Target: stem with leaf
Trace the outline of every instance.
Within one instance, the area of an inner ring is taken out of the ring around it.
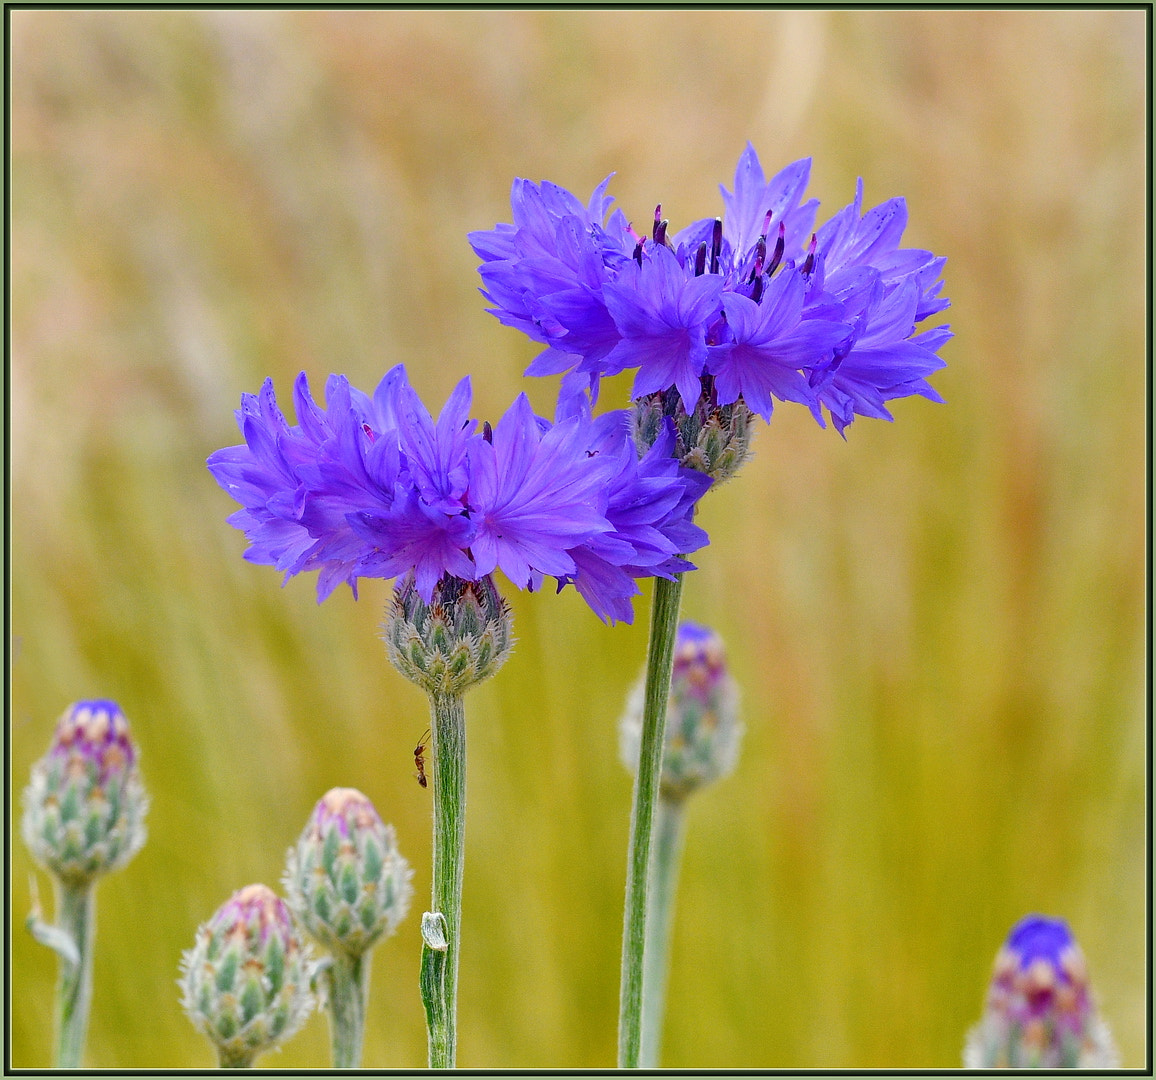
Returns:
[[[430,1068],[449,1069],[456,1067],[456,1000],[459,957],[464,847],[466,754],[464,704],[460,695],[431,694],[434,817],[432,910],[423,920],[422,995],[426,1006]],[[429,920],[429,915],[442,917]]]
[[[79,1069],[83,1054],[92,995],[92,963],[95,910],[94,899],[94,882],[90,880],[81,884],[67,884],[58,880],[56,886],[57,925],[42,922],[34,886],[33,909],[25,924],[36,940],[57,952],[60,961],[55,1020],[56,1044],[56,1069]]]

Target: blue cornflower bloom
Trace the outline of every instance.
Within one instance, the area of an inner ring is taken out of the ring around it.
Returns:
[[[601,619],[631,621],[635,579],[690,568],[680,557],[708,543],[706,534],[691,523],[694,504],[709,480],[671,460],[639,459],[627,441],[625,413],[592,419],[588,407],[572,406],[553,423],[536,416],[521,394],[494,427],[469,418],[471,391],[468,377],[458,384],[435,422],[399,366],[387,373],[371,397],[351,386],[343,375],[328,378],[326,409],[314,402],[303,372],[293,388],[298,423],[291,425],[279,410],[270,379],[257,395],[244,394],[236,417],[246,442],[211,454],[207,465],[219,484],[242,505],[228,520],[250,539],[247,560],[276,567],[287,576],[317,570],[319,603],[344,581],[356,592],[358,578],[412,578],[417,593],[427,605],[442,580],[481,581],[500,569],[518,588],[538,589],[546,575],[575,585]]]
[[[806,404],[822,426],[824,408],[841,433],[857,414],[891,419],[884,402],[913,394],[941,400],[925,379],[944,364],[936,353],[952,335],[946,326],[919,332],[919,324],[949,305],[940,295],[943,260],[924,250],[899,248],[907,217],[903,199],[893,199],[863,213],[861,180],[853,202],[813,233],[817,201],[803,201],[811,160],[800,159],[768,180],[750,143],[737,164],[733,192],[722,189],[725,217],[697,221],[671,236],[659,205],[649,237],[637,234],[606,194],[607,177],[586,205],[557,185],[516,180],[510,196],[514,222],[470,234],[491,313],[546,346],[526,371],[531,375],[563,374],[563,399],[587,390],[595,397],[600,377],[636,368],[633,396],[638,399],[676,389],[683,414],[693,414],[701,398],[713,408],[738,404],[769,420],[776,400]]]

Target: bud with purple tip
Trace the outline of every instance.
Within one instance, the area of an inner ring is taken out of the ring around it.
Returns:
[[[743,727],[739,714],[739,695],[737,685],[727,669],[723,640],[713,629],[685,620],[679,625],[675,646],[663,755],[661,793],[665,799],[682,800],[693,791],[732,772],[736,763]],[[644,680],[640,679],[631,693],[620,726],[620,754],[625,765],[634,772],[638,761],[644,697]]]
[[[75,702],[60,717],[50,749],[33,767],[30,782],[24,793],[23,838],[33,856],[61,882],[70,887],[84,887],[99,875],[125,865],[142,846],[146,836],[144,820],[148,802],[137,765],[138,752],[130,734],[128,723],[118,704],[110,700],[99,699]]]
[[[295,847],[290,849],[284,881],[289,907],[309,933],[328,950],[360,956],[395,928],[407,912],[412,894],[412,869],[398,851],[394,828],[384,823],[369,799],[354,788],[333,788],[321,798]]]
[[[54,925],[42,920],[37,901],[26,925],[35,938],[58,953],[61,959],[56,998],[56,1067],[73,1069],[81,1066],[92,995],[92,968],[96,878],[126,864],[143,845],[146,835],[144,820],[148,802],[137,765],[138,753],[121,708],[109,699],[76,701],[59,719],[50,749],[34,766],[23,799],[22,836],[31,853],[56,879],[56,913]]]
[[[371,948],[392,931],[407,913],[412,893],[412,870],[398,851],[393,827],[384,823],[367,796],[352,788],[333,788],[317,804],[296,845],[289,850],[284,882],[290,910],[302,925],[331,955],[324,975],[330,1015],[334,1067],[360,1068],[369,980]]]
[[[249,1068],[257,1054],[270,1050],[297,1031],[315,1004],[311,984],[318,967],[308,946],[300,941],[287,905],[266,886],[254,883],[239,890],[198,930],[193,948],[182,954],[181,1001],[194,1026],[215,1044],[222,1068]]]
[[[996,957],[983,1018],[968,1034],[963,1057],[965,1068],[1070,1068],[1093,1069],[1118,1067],[1118,1055],[1108,1027],[1098,1015],[1090,991],[1084,955],[1065,921],[1031,914],[1016,924]]]

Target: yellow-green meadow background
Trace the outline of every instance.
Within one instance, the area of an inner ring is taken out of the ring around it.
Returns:
[[[179,1009],[176,967],[196,928],[239,886],[280,880],[285,852],[328,787],[360,787],[394,825],[416,873],[414,910],[374,958],[366,1066],[423,1067],[426,1035],[417,992],[419,926],[430,878],[430,795],[413,780],[412,748],[427,725],[425,698],[390,668],[377,634],[388,584],[371,581],[316,606],[313,581],[250,565],[203,459],[239,439],[232,409],[268,375],[283,393],[303,368],[318,387],[335,370],[368,391],[398,361],[435,412],[462,375],[473,374],[476,416],[496,418],[520,389],[549,415],[555,383],[521,378],[536,347],[486,314],[466,233],[508,219],[512,178],[552,179],[585,197],[606,174],[629,217],[646,223],[660,199],[673,227],[716,212],[748,138],[770,172],[809,154],[820,222],[848,201],[861,174],[869,203],[906,195],[910,244],[943,253],[954,339],[935,383],[948,402],[899,401],[894,425],[862,418],[841,438],[784,405],[757,434],[754,461],[701,507],[712,540],[686,584],[684,613],[721,631],[744,694],[748,732],[737,772],[693,803],[675,929],[664,1064],[675,1067],[953,1067],[981,1007],[992,958],[1011,924],[1033,910],[1070,920],[1127,1067],[1147,1055],[1145,900],[1145,14],[1141,11],[497,11],[19,11],[12,13],[12,808],[63,707],[78,697],[113,696],[131,719],[152,800],[147,847],[99,888],[95,998],[86,1063],[96,1068],[211,1067],[215,1055]],[[466,1068],[613,1066],[630,778],[617,760],[616,717],[644,657],[649,590],[632,626],[603,627],[574,593],[511,594],[519,645],[504,671],[469,697],[469,791],[458,1064]],[[23,932],[31,860],[13,843],[12,1064],[49,1066],[55,958]],[[327,1067],[328,1026],[318,1015],[267,1067]],[[615,380],[602,400],[619,404],[630,383]]]

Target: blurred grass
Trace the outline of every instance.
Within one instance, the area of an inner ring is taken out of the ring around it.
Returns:
[[[429,888],[429,798],[412,780],[412,747],[427,723],[423,697],[389,668],[377,637],[384,584],[314,605],[313,584],[249,566],[203,458],[237,439],[231,413],[242,391],[340,370],[365,389],[398,360],[435,409],[462,374],[473,373],[477,415],[495,417],[520,388],[546,413],[553,387],[519,377],[535,348],[485,314],[465,233],[506,219],[512,177],[550,178],[585,195],[608,171],[627,214],[644,218],[659,198],[675,224],[713,212],[748,137],[770,169],[810,153],[822,218],[844,204],[862,174],[868,200],[907,195],[911,243],[946,254],[954,340],[937,384],[949,403],[899,402],[894,426],[861,420],[844,443],[797,410],[780,409],[741,477],[708,498],[701,516],[713,539],[687,583],[685,611],[722,631],[745,695],[749,733],[737,774],[694,806],[676,924],[665,1063],[678,1067],[953,1067],[980,1008],[990,962],[1009,925],[1031,909],[1070,919],[1128,1067],[1145,1062],[1145,20],[1143,11],[595,11],[12,12],[12,804],[65,704],[81,696],[116,696],[134,724],[153,801],[148,846],[126,870],[101,884],[90,1063],[101,1068],[210,1066],[213,1054],[180,1013],[174,978],[197,925],[240,885],[278,882],[286,849],[327,787],[359,786],[397,827],[421,903]],[[615,717],[645,654],[646,602],[633,627],[603,628],[572,593],[513,597],[520,646],[504,672],[470,697],[470,795],[459,1062],[464,1067],[607,1067],[614,1057],[629,778],[617,763]],[[406,1069],[424,1064],[416,911],[376,955],[366,1065]],[[22,932],[29,859],[13,845],[12,1064],[48,1066],[54,960]],[[325,1067],[325,1020],[316,1017],[268,1066]]]

